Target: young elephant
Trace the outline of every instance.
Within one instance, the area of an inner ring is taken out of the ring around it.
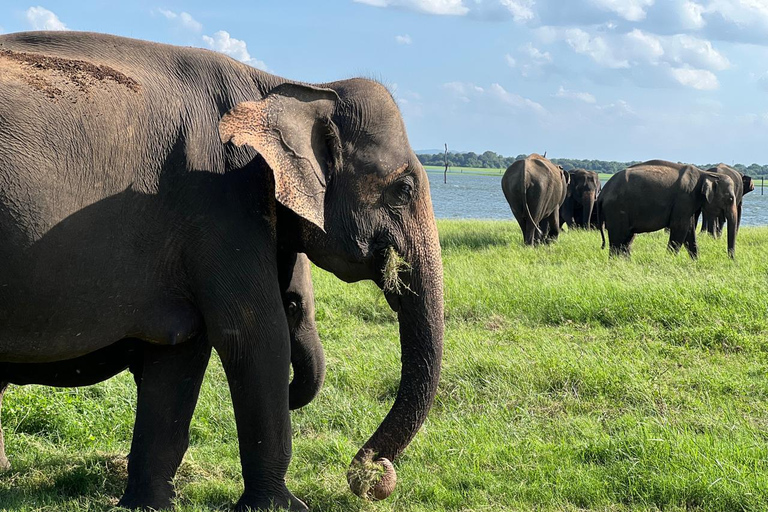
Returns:
[[[728,238],[728,253],[733,258],[735,246],[737,212],[733,182],[729,177],[703,171],[693,166],[658,160],[652,160],[626,169],[615,174],[605,185],[598,200],[599,222],[604,249],[605,243],[603,225],[608,231],[611,254],[629,254],[634,234],[655,231],[666,228],[670,229],[669,249],[677,254],[681,245],[685,245],[691,257],[695,259],[698,251],[696,242],[695,229],[698,212],[705,206],[724,210],[729,223]]]
[[[191,379],[201,383],[210,356],[211,346],[202,340],[173,347],[164,347],[140,340],[128,338],[95,352],[73,359],[48,363],[0,363],[0,411],[4,394],[9,384],[23,385],[36,384],[60,387],[75,387],[92,385],[107,379],[127,369],[133,374],[139,395],[142,391],[142,382],[145,377],[144,368],[151,367],[156,361],[168,359],[172,364],[191,367],[197,372]],[[287,253],[280,256],[279,279],[291,340],[291,363],[293,370],[293,379],[289,386],[289,407],[293,410],[303,407],[312,401],[320,391],[325,378],[325,356],[315,321],[314,292],[309,261],[305,254]],[[174,373],[172,367],[166,366],[167,381],[175,390],[183,390],[182,372]],[[0,471],[9,469],[10,465],[5,452],[3,431],[0,422]],[[187,400],[185,406],[194,409],[197,399],[198,386],[179,396],[179,400]],[[188,429],[175,432],[184,437],[184,446],[188,441]],[[137,415],[137,423],[144,420]],[[172,431],[166,431],[164,435],[171,435]],[[174,357],[167,358],[168,353]]]
[[[566,197],[560,208],[560,228],[565,223],[570,228],[590,229],[591,225],[596,225],[596,210],[594,209],[601,186],[598,173],[582,169],[575,169],[568,172],[570,180]]]
[[[565,199],[570,178],[569,174],[544,157],[532,153],[527,159],[515,161],[506,171],[502,179],[502,190],[511,209],[522,230],[525,244],[529,246],[541,241],[548,243],[556,239],[560,233],[559,208]]]
[[[715,167],[707,170],[707,172],[713,172],[729,176],[734,183],[735,195],[737,210],[737,229],[740,225],[744,195],[754,190],[754,185],[750,177],[744,175],[732,168],[722,163]],[[706,231],[713,237],[719,238],[726,220],[725,212],[712,207],[706,204],[702,209],[702,232]]]

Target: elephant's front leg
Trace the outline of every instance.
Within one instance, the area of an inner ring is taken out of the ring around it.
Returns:
[[[2,428],[2,424],[0,421],[0,471],[5,471],[10,469],[10,464],[7,458],[5,451],[4,436]],[[8,384],[7,382],[0,382],[0,414],[2,409],[2,403],[5,391],[6,391]]]
[[[203,334],[174,347],[146,344],[141,363],[131,366],[138,388],[138,398],[136,419],[128,467],[128,485],[119,505],[127,508],[160,509],[170,507],[173,494],[172,480],[180,464],[189,442],[189,428],[203,378],[209,360],[211,348]]]
[[[306,506],[289,492],[285,483],[285,476],[291,457],[291,430],[289,408],[290,338],[285,314],[276,278],[270,276],[267,283],[254,289],[244,282],[229,284],[222,294],[217,294],[204,313],[205,320],[211,341],[221,358],[229,383],[237,427],[244,486],[244,492],[237,505],[236,510],[267,510],[277,506],[297,511],[307,510]]]

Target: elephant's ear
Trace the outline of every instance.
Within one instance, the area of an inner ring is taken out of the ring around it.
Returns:
[[[219,124],[219,133],[223,143],[231,142],[237,146],[248,145],[260,153],[274,173],[276,200],[302,217],[324,229],[324,201],[327,181],[330,171],[341,164],[341,144],[337,130],[330,119],[340,98],[334,90],[295,84],[281,84],[259,101],[240,103],[223,116]]]
[[[705,174],[704,177],[705,177],[704,181],[702,185],[702,193],[704,196],[707,203],[710,203],[714,200],[716,187],[719,180],[718,176]]]

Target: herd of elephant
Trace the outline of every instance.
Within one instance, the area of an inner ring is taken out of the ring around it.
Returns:
[[[566,171],[543,156],[534,154],[513,163],[506,171],[502,179],[502,191],[522,231],[525,245],[553,242],[557,239],[563,225],[582,229],[599,228],[605,248],[604,227],[607,231],[611,254],[629,255],[632,242],[636,234],[669,229],[668,248],[676,254],[683,244],[692,258],[698,257],[696,234],[699,217],[702,216],[702,229],[719,238],[723,225],[727,224],[727,244],[729,257],[734,257],[736,238],[741,220],[743,196],[755,189],[751,178],[724,164],[704,171],[693,165],[653,160],[631,166],[615,174],[602,187],[597,172],[580,169]]]

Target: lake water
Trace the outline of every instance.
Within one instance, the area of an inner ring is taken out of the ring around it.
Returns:
[[[443,184],[443,173],[429,172],[429,176],[432,199],[436,217],[444,219],[496,219],[513,220],[513,216],[501,190],[501,176],[481,176],[466,174],[448,174],[448,184]],[[755,182],[755,190],[744,196],[743,202],[742,225],[749,226],[768,225],[768,179],[766,179],[765,195],[760,196],[760,178]]]

